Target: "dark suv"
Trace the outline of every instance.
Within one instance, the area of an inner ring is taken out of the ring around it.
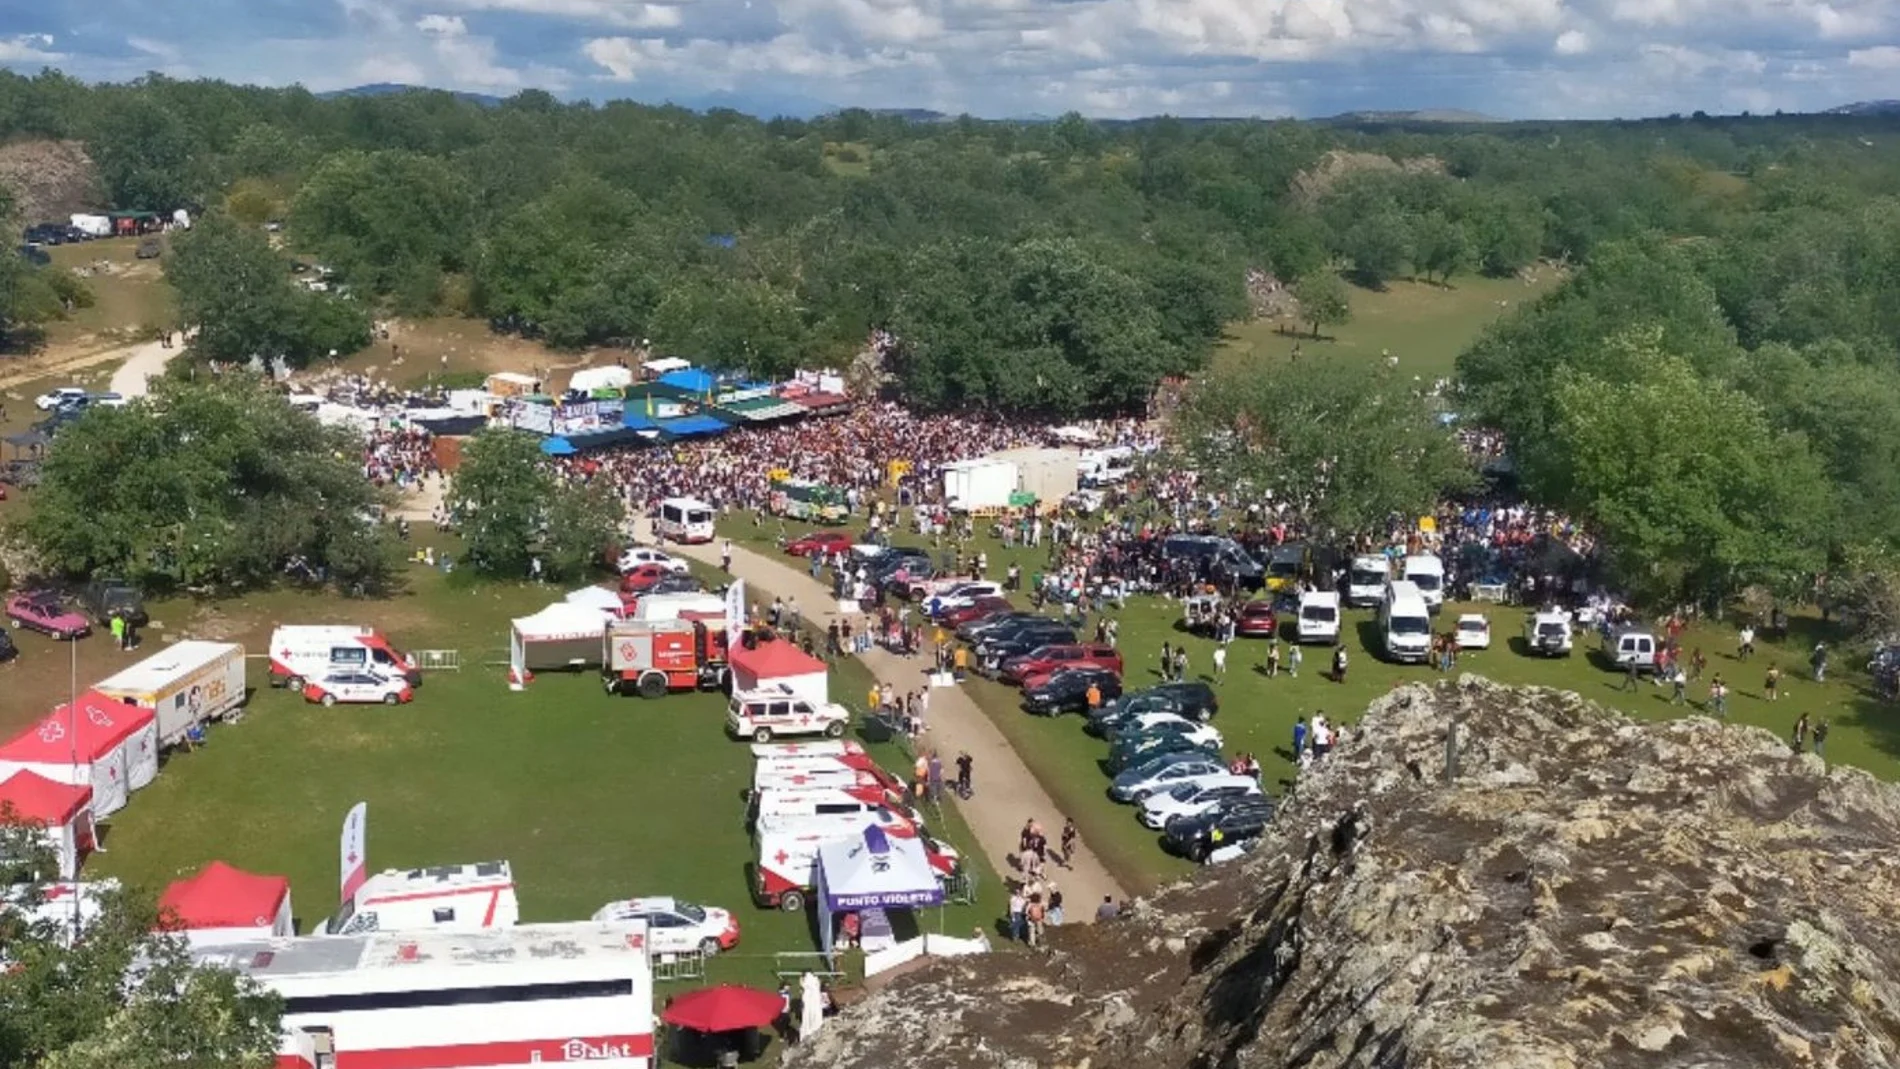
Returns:
[[[1206,723],[1218,713],[1219,701],[1212,687],[1201,680],[1163,683],[1126,693],[1114,702],[1106,703],[1090,717],[1084,729],[1090,734],[1101,736],[1112,734],[1112,724],[1141,713],[1156,712],[1172,712],[1185,718]]]
[[[96,578],[81,591],[77,600],[83,609],[98,623],[106,624],[115,613],[134,626],[145,626],[149,621],[141,590],[124,579],[111,577]]]
[[[1264,797],[1242,798],[1200,814],[1171,821],[1164,832],[1164,843],[1167,848],[1197,862],[1204,862],[1216,849],[1260,837],[1274,815],[1274,805],[1271,799]]]

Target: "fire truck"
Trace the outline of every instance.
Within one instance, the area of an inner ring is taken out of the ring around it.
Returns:
[[[723,618],[706,619],[628,620],[613,621],[604,633],[602,661],[604,686],[609,694],[637,694],[644,698],[659,698],[672,691],[723,689],[728,676],[727,657],[728,638]]]

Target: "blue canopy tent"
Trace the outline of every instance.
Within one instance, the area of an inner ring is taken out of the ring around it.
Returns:
[[[657,424],[660,429],[674,436],[681,437],[712,436],[722,433],[729,427],[726,422],[710,415],[698,414],[689,416],[660,420]]]
[[[715,374],[701,369],[691,368],[667,373],[658,380],[661,384],[672,387],[692,396],[705,396],[716,388],[717,380]]]
[[[539,446],[544,454],[552,456],[567,456],[575,454],[577,450],[573,444],[565,437],[549,437],[543,439]]]

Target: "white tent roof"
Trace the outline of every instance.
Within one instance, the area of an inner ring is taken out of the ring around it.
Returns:
[[[689,369],[692,365],[689,361],[675,357],[666,357],[646,361],[642,363],[641,367],[656,376],[676,371]]]
[[[633,382],[632,369],[616,365],[609,365],[600,367],[587,368],[574,372],[568,384],[569,389],[587,392],[599,389],[609,389],[624,388]]]
[[[869,823],[860,834],[822,843],[817,847],[824,909],[835,913],[877,908],[902,908],[941,904],[944,892],[927,858],[921,841],[915,838],[900,838],[888,835],[874,823]]]
[[[611,591],[599,586],[589,586],[570,592],[565,596],[564,603],[602,611],[617,616],[621,610],[622,603],[618,595]]]
[[[548,642],[571,641],[602,636],[609,616],[600,609],[566,602],[552,604],[532,615],[510,621],[513,628],[524,642]]]

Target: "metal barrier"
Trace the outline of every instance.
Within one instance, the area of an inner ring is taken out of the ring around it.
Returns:
[[[943,883],[946,903],[967,904],[976,901],[977,891],[977,874],[966,864],[956,875],[944,878]]]
[[[774,971],[776,976],[782,980],[801,977],[804,973],[811,973],[823,980],[836,980],[845,978],[846,974],[837,968],[824,953],[815,951],[800,951],[796,952],[778,952],[774,954]]]
[[[706,956],[699,949],[686,952],[657,955],[652,962],[652,976],[655,981],[696,980],[704,978]]]
[[[417,669],[427,671],[459,671],[460,666],[459,650],[418,650],[412,652]]]

